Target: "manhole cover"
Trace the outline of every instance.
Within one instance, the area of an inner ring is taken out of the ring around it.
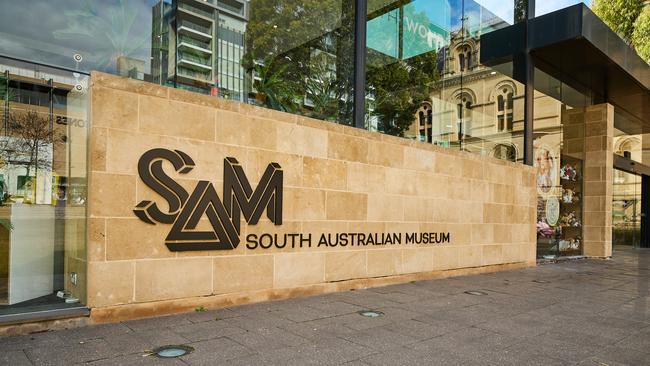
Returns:
[[[384,313],[379,311],[367,310],[362,310],[357,313],[365,317],[367,317],[374,318],[379,317],[384,315]]]
[[[156,355],[161,358],[176,358],[188,354],[194,350],[192,347],[185,346],[181,345],[169,345],[167,346],[159,347],[152,352]]]
[[[489,294],[483,291],[475,290],[471,290],[469,291],[468,291],[463,292],[470,295],[479,296],[485,296]]]

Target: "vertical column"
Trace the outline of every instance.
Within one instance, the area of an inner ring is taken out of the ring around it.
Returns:
[[[612,225],[613,163],[613,131],[614,107],[608,104],[600,104],[586,108],[584,113],[585,129],[585,158],[584,181],[584,206],[583,239],[584,255],[592,257],[609,257],[612,253]]]
[[[354,79],[354,97],[353,101],[354,105],[354,114],[353,118],[355,127],[360,128],[365,128],[365,106],[366,62],[366,24],[367,4],[365,0],[355,0],[355,24]]]

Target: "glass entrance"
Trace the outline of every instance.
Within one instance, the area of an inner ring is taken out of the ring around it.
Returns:
[[[612,242],[613,246],[626,246],[639,247],[641,236],[641,184],[642,178],[638,175],[615,169],[613,175],[612,214]]]

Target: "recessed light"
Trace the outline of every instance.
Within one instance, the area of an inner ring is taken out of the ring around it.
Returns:
[[[363,311],[359,311],[358,314],[363,315],[361,316],[372,318],[376,318],[384,315],[384,313],[379,311],[369,310],[361,310]]]
[[[153,354],[161,358],[177,358],[188,354],[194,350],[192,347],[181,345],[169,345],[167,346],[163,346],[158,348],[153,351]]]

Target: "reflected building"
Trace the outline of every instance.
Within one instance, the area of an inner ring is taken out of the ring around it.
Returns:
[[[248,13],[247,3],[239,0],[177,0],[171,1],[162,0],[152,7],[152,20],[151,77],[153,82],[163,85],[171,86],[202,93],[242,101],[245,95],[245,72],[241,64]]]

